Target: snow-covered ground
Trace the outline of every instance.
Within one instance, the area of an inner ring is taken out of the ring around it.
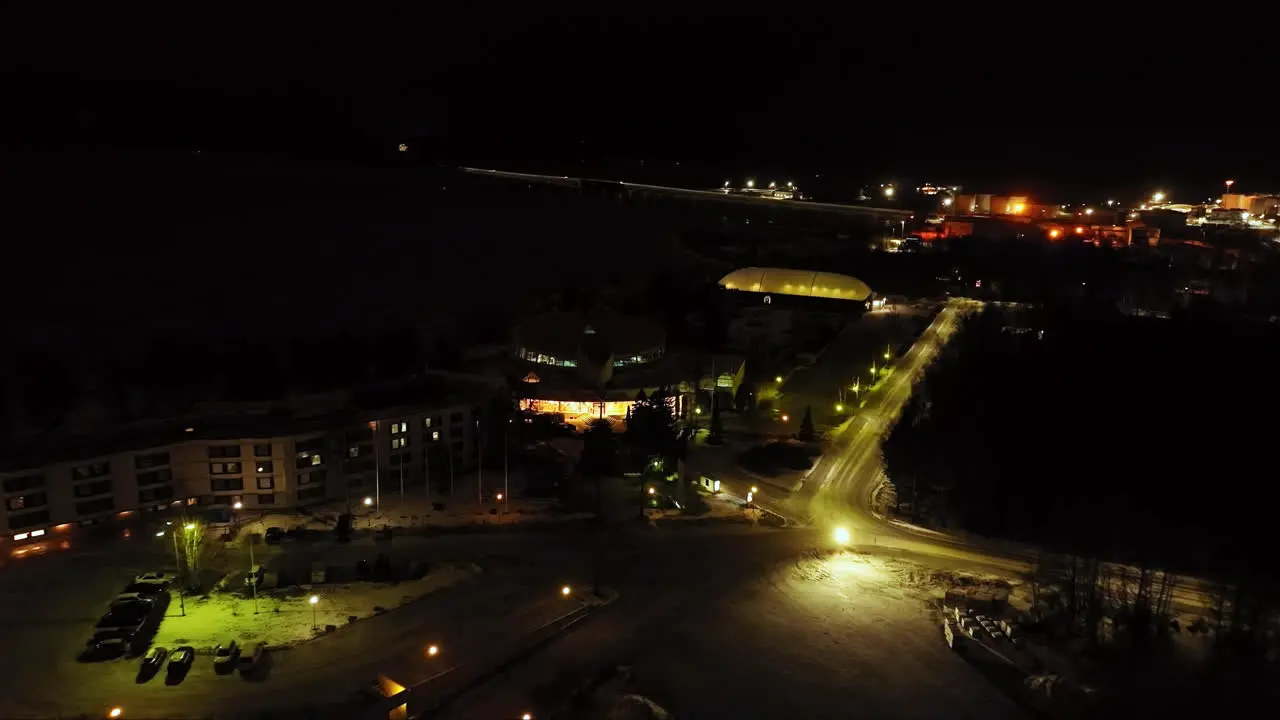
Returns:
[[[203,652],[234,638],[241,644],[264,642],[271,647],[290,646],[314,637],[329,625],[340,627],[348,624],[351,618],[363,619],[375,614],[375,608],[390,610],[413,600],[468,580],[476,574],[478,568],[447,565],[437,568],[421,579],[398,583],[356,583],[340,585],[318,585],[259,592],[256,614],[253,600],[234,593],[220,593],[186,599],[186,616],[180,615],[178,598],[174,597],[168,612],[155,637],[153,644],[170,648],[183,645],[190,645]],[[313,594],[318,598],[314,608],[308,600]]]

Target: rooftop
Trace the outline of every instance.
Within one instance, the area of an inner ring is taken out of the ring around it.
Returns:
[[[493,387],[493,382],[474,377],[441,373],[431,373],[412,379],[335,392],[294,397],[276,401],[238,403],[232,402],[200,404],[191,415],[134,422],[93,433],[46,433],[4,450],[0,473],[37,468],[51,463],[87,460],[115,453],[161,447],[192,440],[266,439],[331,430],[421,408],[448,408],[477,404]]]
[[[571,357],[586,347],[601,346],[616,354],[630,354],[662,346],[666,337],[660,323],[645,317],[621,314],[609,311],[593,311],[584,313],[559,312],[533,316],[521,324],[514,333],[517,343],[528,350]]]
[[[751,292],[799,296],[819,297],[864,302],[873,294],[871,288],[859,279],[846,275],[813,271],[778,268],[747,267],[732,271],[723,277],[719,284],[726,289]]]

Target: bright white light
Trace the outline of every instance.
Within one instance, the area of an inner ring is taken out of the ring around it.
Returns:
[[[846,528],[841,527],[835,530],[833,536],[836,542],[841,545],[845,545],[849,544],[851,537],[850,531]]]
[[[952,198],[947,197],[942,200],[942,205],[945,207],[950,207],[953,202]]]
[[[754,180],[749,179],[746,183],[746,187],[749,188],[754,188]]]
[[[311,595],[309,599],[309,603],[312,605],[316,605],[319,601],[319,599],[317,595]]]
[[[895,191],[892,186],[888,186],[884,188],[884,195],[887,197],[892,197]]]
[[[1163,202],[1166,196],[1164,192],[1155,192],[1152,197],[1152,202],[1159,203]]]

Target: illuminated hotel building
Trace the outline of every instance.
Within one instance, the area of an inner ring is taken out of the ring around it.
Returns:
[[[707,358],[668,354],[663,329],[657,322],[642,317],[605,312],[586,313],[551,313],[531,318],[517,328],[513,336],[512,352],[525,395],[519,402],[520,409],[534,412],[563,414],[566,421],[580,425],[600,417],[618,422],[626,418],[628,410],[642,390],[648,394],[665,387],[674,394],[674,410],[682,416],[688,412],[695,383],[705,390],[711,390],[713,372],[717,389],[734,391],[741,379],[743,363],[735,358]]]

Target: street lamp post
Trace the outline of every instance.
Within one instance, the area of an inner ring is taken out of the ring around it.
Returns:
[[[181,615],[185,617],[185,588],[183,587],[182,568],[182,564],[180,558],[176,531],[171,530],[170,534],[172,538],[175,557],[175,563],[178,573],[180,605]],[[157,532],[157,536],[162,536],[164,531]],[[171,522],[166,524],[172,525]]]
[[[317,595],[311,595],[309,598],[309,603],[311,607],[312,611],[313,619],[313,631],[317,628],[316,613],[316,606],[318,603],[319,599]]]

